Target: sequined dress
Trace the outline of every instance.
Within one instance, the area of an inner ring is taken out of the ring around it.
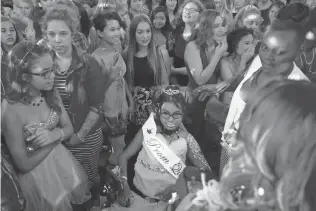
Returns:
[[[26,173],[18,175],[21,188],[26,199],[26,207],[25,211],[72,211],[71,203],[77,204],[81,204],[89,199],[90,199],[90,189],[87,176],[81,166],[67,149],[61,144],[59,144],[52,150],[44,160],[33,169]],[[35,133],[39,129],[46,129],[51,130],[55,128],[59,122],[60,114],[52,109],[46,122],[27,125],[24,128],[25,139]],[[29,153],[33,153],[34,147],[29,143],[27,143]]]

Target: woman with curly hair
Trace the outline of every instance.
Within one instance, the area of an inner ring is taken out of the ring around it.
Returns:
[[[72,44],[72,36],[77,32],[79,21],[71,16],[71,10],[63,4],[58,4],[47,12],[44,18],[43,24],[43,28],[47,43],[54,50],[54,54],[55,80],[54,85],[60,93],[62,101],[69,116],[75,132],[70,138],[74,145],[67,147],[83,167],[87,174],[92,186],[92,198],[97,201],[99,183],[98,168],[99,154],[102,148],[103,138],[101,127],[100,118],[103,112],[103,108],[105,85],[104,78],[101,69],[96,60],[81,49]]]
[[[73,133],[73,128],[71,122],[58,93],[53,89],[54,83],[54,79],[53,60],[49,50],[42,46],[35,45],[31,43],[19,43],[12,50],[10,54],[10,64],[11,72],[15,72],[13,80],[14,82],[14,91],[9,94],[2,104],[2,128],[9,153],[18,171],[18,176],[21,188],[26,199],[26,211],[37,211],[72,210],[71,203],[76,204],[82,204],[90,198],[90,193],[88,180],[87,176],[79,163],[73,156],[61,143],[71,146],[76,143],[72,140],[69,140]]]

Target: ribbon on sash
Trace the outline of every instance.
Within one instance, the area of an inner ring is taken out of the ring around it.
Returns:
[[[182,172],[186,166],[183,162],[165,143],[162,139],[161,137],[156,137],[157,127],[154,120],[154,113],[151,113],[148,119],[145,123],[142,128],[144,140],[143,142],[143,146],[151,152],[152,154],[158,161],[171,175],[177,179]]]

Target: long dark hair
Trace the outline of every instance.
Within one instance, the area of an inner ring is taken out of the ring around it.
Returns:
[[[167,8],[164,6],[159,6],[152,11],[151,16],[152,17],[150,17],[152,24],[154,20],[156,15],[158,14],[156,13],[163,12],[165,15],[166,21],[165,25],[161,30],[161,31],[165,36],[165,34],[170,28],[171,27],[168,13]]]
[[[24,103],[31,100],[30,83],[33,77],[29,74],[31,71],[31,67],[37,59],[41,58],[44,55],[49,54],[51,55],[50,49],[45,46],[28,42],[22,42],[17,44],[16,44],[10,53],[9,56],[10,80],[13,91],[8,94],[7,97],[9,103],[21,102]],[[61,112],[61,108],[59,105],[59,100],[56,95],[55,91],[53,90],[42,91],[48,105],[57,112]]]

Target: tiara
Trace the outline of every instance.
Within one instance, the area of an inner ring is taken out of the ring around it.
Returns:
[[[180,90],[177,90],[170,88],[166,89],[163,89],[163,93],[164,93],[171,96],[174,95],[181,93],[180,92]]]

